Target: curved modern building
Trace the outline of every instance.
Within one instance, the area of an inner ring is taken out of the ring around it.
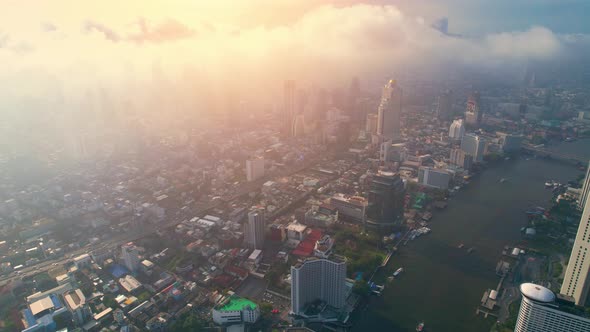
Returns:
[[[556,296],[552,291],[542,286],[530,283],[525,283],[520,285],[520,289],[522,296],[522,301],[514,332],[569,332],[573,331],[582,332],[586,332],[590,331],[590,319],[579,316],[560,310],[559,306],[555,303]]]
[[[304,316],[306,306],[317,300],[323,301],[328,305],[335,308],[341,308],[345,305],[346,297],[346,258],[335,255],[332,255],[329,259],[312,257],[291,267],[292,284],[291,289],[291,298],[292,314]]]

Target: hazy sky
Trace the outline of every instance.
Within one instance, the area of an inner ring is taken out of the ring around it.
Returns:
[[[507,66],[533,59],[551,59],[569,51],[569,44],[586,43],[586,33],[590,32],[590,21],[585,16],[590,10],[590,1],[582,0],[397,0],[225,0],[205,1],[183,0],[148,1],[3,0],[0,15],[0,83],[4,96],[38,96],[59,90],[68,96],[98,86],[116,89],[141,81],[171,77],[177,80],[190,68],[192,74],[220,84],[239,85],[290,78],[311,80],[342,79],[351,75],[395,70],[408,65],[438,66],[447,64],[481,66]],[[431,28],[431,24],[444,17],[448,18],[448,35]]]

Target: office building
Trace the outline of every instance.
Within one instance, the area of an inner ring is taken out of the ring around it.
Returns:
[[[257,304],[247,299],[238,297],[234,295],[231,295],[213,308],[212,313],[213,322],[220,325],[228,324],[251,323],[255,323],[260,316],[260,310]]]
[[[246,246],[252,249],[262,249],[264,244],[265,230],[265,220],[264,211],[260,209],[256,209],[249,212],[248,215],[248,219],[245,226],[244,241]]]
[[[578,202],[578,208],[583,211],[584,206],[590,191],[590,165],[589,163],[584,181],[581,193]]]
[[[590,285],[590,234],[589,230],[590,226],[590,196],[587,195],[578,229],[569,260],[560,292],[564,295],[573,297],[575,304],[581,306],[585,305]]]
[[[448,172],[444,170],[436,169],[429,167],[420,167],[418,174],[418,180],[420,184],[426,186],[441,189],[448,189],[449,184],[450,182],[451,176]]]
[[[525,283],[520,285],[520,289],[522,296],[521,304],[514,331],[519,332],[590,332],[590,319],[575,315],[565,311],[556,303],[556,296],[552,291],[542,286],[530,283]]]
[[[305,309],[307,305],[317,300],[319,300],[334,308],[341,308],[345,305],[346,295],[345,283],[346,279],[346,258],[333,255],[329,259],[323,258],[311,257],[299,262],[291,268],[292,285],[291,286],[291,312],[296,315],[305,316]]]
[[[465,114],[465,119],[468,126],[474,127],[478,127],[481,123],[483,113],[480,107],[480,96],[479,92],[474,92],[468,97]]]
[[[397,85],[395,80],[391,80],[383,87],[382,95],[378,111],[378,121],[377,134],[381,136],[383,141],[391,140],[395,141],[399,140],[401,136],[400,129],[400,115],[402,107],[402,89]]]
[[[436,109],[438,119],[443,121],[450,120],[452,116],[453,112],[452,107],[452,90],[445,90],[438,98],[437,111]]]
[[[139,270],[141,260],[140,257],[140,253],[138,247],[132,242],[128,242],[130,243],[125,244],[121,247],[122,251],[122,257],[124,265],[131,271],[135,272]]]
[[[283,105],[284,113],[284,122],[283,126],[284,136],[289,137],[293,137],[293,127],[296,111],[296,96],[295,81],[291,80],[286,80],[284,86],[284,107]]]
[[[475,134],[465,134],[461,141],[461,149],[467,154],[471,155],[473,158],[473,162],[478,163],[483,161],[483,159],[485,148],[485,140],[481,137]]]
[[[473,157],[462,150],[457,148],[453,148],[455,149],[451,149],[450,156],[450,164],[455,165],[462,168],[466,170],[470,169],[473,163]]]
[[[368,203],[368,208],[369,216],[374,222],[382,224],[390,224],[394,223],[403,215],[403,211],[405,190],[403,182],[398,173],[388,172],[380,172],[373,176],[370,185]]]
[[[265,171],[265,160],[262,158],[256,158],[254,159],[248,159],[246,162],[246,173],[247,181],[251,182],[259,179],[264,177]]]
[[[460,120],[454,120],[450,126],[449,131],[449,138],[452,140],[461,140],[463,137],[465,133],[465,127],[462,119],[458,119]]]
[[[338,219],[340,220],[360,223],[364,223],[366,216],[366,209],[368,205],[367,201],[364,197],[356,196],[350,196],[342,194],[336,194],[330,198],[330,203],[338,212]]]

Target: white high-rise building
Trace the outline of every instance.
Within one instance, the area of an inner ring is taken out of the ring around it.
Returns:
[[[264,244],[265,228],[265,220],[264,211],[259,209],[248,212],[248,220],[245,225],[244,240],[246,246],[252,249],[262,249]]]
[[[579,199],[578,203],[578,207],[581,211],[584,207],[584,205],[588,196],[589,196],[590,188],[590,164],[589,164],[582,189]]]
[[[320,300],[324,302],[328,305],[335,308],[341,308],[345,305],[346,297],[346,288],[345,284],[346,276],[346,258],[333,255],[329,259],[323,258],[311,257],[291,267],[291,275],[292,279],[291,292],[291,299],[292,313],[296,315],[304,315],[305,307],[309,304],[316,300]]]
[[[130,243],[125,244],[121,247],[122,251],[122,258],[125,266],[131,271],[138,271],[140,264],[140,259],[139,250],[133,242],[128,242]]]
[[[514,331],[519,332],[590,332],[590,319],[579,316],[563,311],[555,302],[555,294],[550,290],[542,286],[530,283],[525,283],[520,285],[520,290],[522,294],[522,301]]]
[[[584,207],[576,236],[560,292],[561,294],[573,297],[576,305],[585,305],[586,300],[590,286],[590,252],[590,198],[588,194],[585,199]]]
[[[463,137],[465,133],[465,127],[462,119],[458,119],[460,120],[454,120],[451,125],[449,131],[449,138],[452,139],[457,140],[461,140]]]
[[[467,154],[471,155],[473,158],[473,162],[479,162],[483,161],[484,152],[485,148],[485,140],[481,137],[475,134],[465,134],[461,141],[461,149]]]
[[[381,101],[378,110],[377,134],[381,136],[383,141],[391,140],[395,141],[399,140],[401,136],[400,127],[400,115],[402,107],[402,89],[397,85],[395,80],[390,80],[383,88]]]
[[[259,179],[263,177],[264,177],[265,171],[265,160],[262,158],[257,158],[253,159],[248,159],[246,162],[246,173],[247,181],[251,182]]]

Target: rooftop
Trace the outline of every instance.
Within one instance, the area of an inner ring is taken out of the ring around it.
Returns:
[[[523,295],[531,299],[536,301],[549,303],[555,301],[555,294],[550,290],[542,286],[530,283],[524,283],[520,285],[520,290]]]
[[[229,299],[222,307],[218,308],[218,310],[223,311],[239,311],[250,308],[252,309],[256,309],[257,307],[256,303],[244,298],[241,298],[232,296]]]

